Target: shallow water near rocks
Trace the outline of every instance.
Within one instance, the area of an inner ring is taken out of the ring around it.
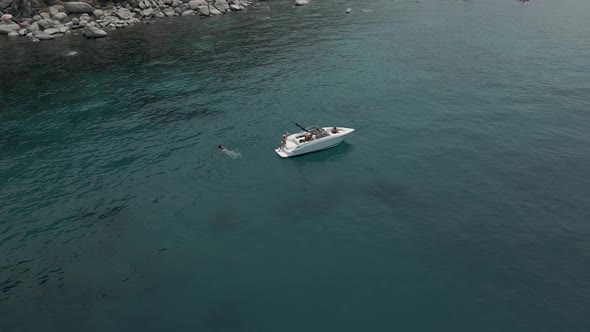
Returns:
[[[294,9],[291,2],[266,2],[245,12],[204,19],[189,17],[161,20],[110,33],[106,39],[90,41],[74,35],[36,44],[24,38],[0,40],[0,331],[161,331],[166,329],[205,331],[586,331],[590,323],[590,129],[590,26],[587,22],[590,2],[579,0],[560,2],[539,0],[522,5],[516,1],[319,1]],[[325,152],[284,160],[273,151],[284,131],[296,132],[295,122],[305,125],[345,126],[357,129],[344,143]],[[217,151],[219,143],[242,154],[235,160]]]

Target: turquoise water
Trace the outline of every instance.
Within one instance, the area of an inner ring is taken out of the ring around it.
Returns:
[[[291,9],[291,1],[266,2],[247,11],[208,19],[178,18],[113,32],[105,40],[89,41],[73,36],[45,43],[0,39],[0,324],[0,331],[585,331],[590,327],[590,41],[590,2],[535,0],[523,5],[516,1],[316,1],[310,6]],[[347,141],[334,149],[288,160],[280,159],[273,151],[284,131],[296,131],[295,121],[305,125],[340,125],[357,129]],[[237,159],[217,152],[218,143],[241,154]]]

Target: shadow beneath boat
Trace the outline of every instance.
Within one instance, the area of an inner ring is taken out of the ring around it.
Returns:
[[[352,145],[346,142],[342,142],[336,146],[325,150],[287,158],[291,161],[297,163],[322,162],[337,161],[342,159],[354,149]]]

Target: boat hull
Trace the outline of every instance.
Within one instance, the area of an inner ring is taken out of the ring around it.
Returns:
[[[287,143],[281,148],[275,149],[275,151],[280,157],[285,158],[297,156],[325,150],[336,146],[342,142],[348,135],[355,130],[351,128],[338,128],[340,133],[334,134],[330,134],[330,136],[325,137],[302,143],[297,143],[301,136],[305,134],[305,132],[294,134],[287,137]],[[329,131],[332,127],[325,127],[325,131]]]

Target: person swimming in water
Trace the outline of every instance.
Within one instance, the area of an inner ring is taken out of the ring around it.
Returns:
[[[231,150],[221,145],[218,145],[217,150],[233,158],[234,159],[241,157],[241,155],[239,152]]]

